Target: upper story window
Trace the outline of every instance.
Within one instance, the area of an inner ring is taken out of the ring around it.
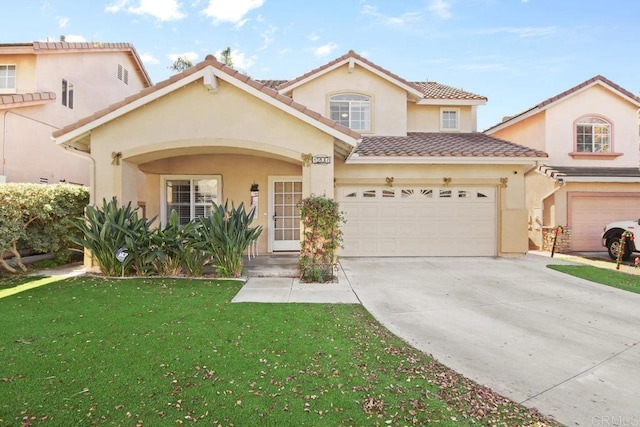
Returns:
[[[455,131],[459,130],[460,126],[460,110],[456,108],[442,108],[440,112],[440,125],[441,131]]]
[[[576,152],[583,153],[611,153],[611,124],[607,121],[599,117],[593,116],[580,118],[576,123]]]
[[[62,95],[61,97],[62,105],[67,107],[70,109],[74,108],[74,84],[64,79],[62,81]]]
[[[14,92],[16,88],[16,65],[0,65],[0,93]]]
[[[330,118],[336,122],[353,130],[360,131],[367,131],[371,130],[371,99],[367,96],[356,94],[341,94],[330,97]]]

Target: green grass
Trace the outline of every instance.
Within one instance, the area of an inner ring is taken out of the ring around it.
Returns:
[[[555,265],[548,265],[548,268],[598,283],[617,288],[636,293],[640,293],[640,275],[629,274],[614,270],[600,268],[591,266]]]
[[[548,424],[535,410],[526,409],[461,376],[409,346],[380,326],[360,305],[302,304],[230,304],[241,285],[238,281],[138,279],[111,280],[85,277],[65,280],[0,299],[0,355],[0,425],[148,425],[159,426],[198,421],[205,425],[241,426],[324,425],[424,425],[438,422],[445,425],[476,424],[525,425],[540,420]]]

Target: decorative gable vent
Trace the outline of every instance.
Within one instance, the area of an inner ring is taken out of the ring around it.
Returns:
[[[126,84],[128,84],[128,70],[125,68],[120,64],[118,64],[117,77],[118,79],[122,81]]]

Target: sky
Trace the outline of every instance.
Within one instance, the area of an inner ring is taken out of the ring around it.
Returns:
[[[1,8],[0,44],[56,40],[63,34],[67,41],[127,42],[135,46],[154,84],[166,79],[173,73],[169,68],[177,57],[187,58],[196,64],[212,53],[219,59],[221,50],[230,47],[235,68],[256,79],[292,79],[353,50],[378,65],[410,81],[432,81],[460,88],[487,97],[489,103],[478,108],[478,130],[483,130],[499,122],[503,117],[519,113],[598,74],[602,75],[635,94],[640,94],[640,28],[637,22],[640,15],[640,0],[64,0],[0,0],[8,4]]]

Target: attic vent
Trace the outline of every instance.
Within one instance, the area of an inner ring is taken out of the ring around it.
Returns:
[[[127,84],[128,84],[128,70],[126,69],[124,69],[123,80],[124,83]]]
[[[48,178],[44,177],[40,177],[39,181],[41,185],[42,184],[48,184]]]
[[[128,70],[121,65],[119,64],[118,63],[117,78],[122,81],[126,84],[128,84]]]

